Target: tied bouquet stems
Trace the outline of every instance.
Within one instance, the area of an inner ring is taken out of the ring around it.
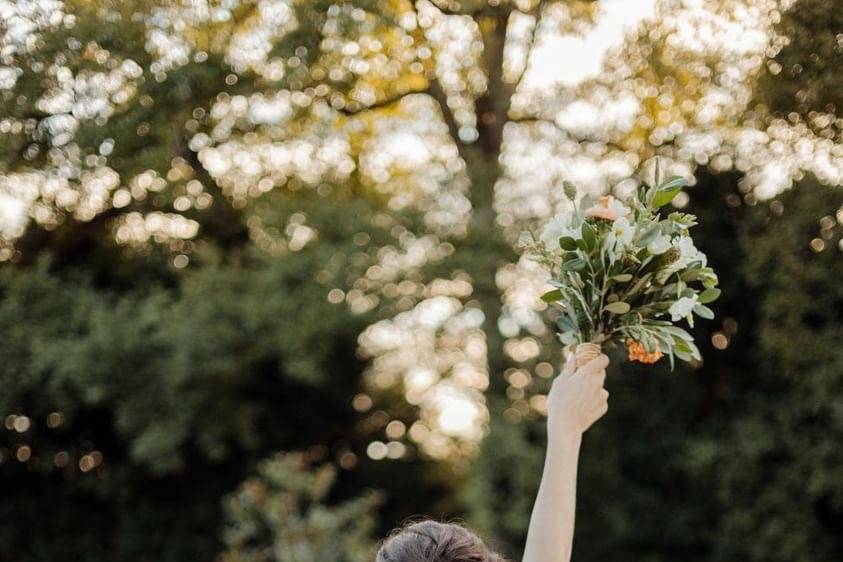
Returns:
[[[635,196],[624,202],[607,195],[594,202],[586,194],[573,211],[555,216],[539,235],[528,232],[521,237],[521,245],[527,255],[544,266],[550,274],[549,284],[555,288],[542,296],[543,301],[559,308],[557,322],[561,341],[581,363],[598,354],[603,346],[625,345],[630,361],[654,363],[666,355],[673,370],[675,357],[687,362],[702,359],[691,335],[676,324],[684,319],[693,328],[694,315],[709,319],[715,315],[707,305],[719,297],[718,279],[703,253],[695,247],[688,230],[697,223],[695,215],[674,211],[664,216],[661,210],[688,184],[681,176],[658,181],[658,169],[655,186],[640,186]],[[566,195],[574,202],[577,189],[565,183]]]

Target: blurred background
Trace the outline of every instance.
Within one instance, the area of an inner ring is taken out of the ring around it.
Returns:
[[[561,182],[572,181],[582,193],[627,195],[652,180],[656,157],[666,173],[688,176],[693,186],[672,204],[700,216],[694,237],[720,275],[723,291],[714,319],[694,327],[705,361],[680,368],[632,366],[616,351],[607,384],[613,400],[608,415],[586,435],[583,446],[574,559],[579,562],[830,561],[843,559],[843,117],[843,13],[837,0],[122,0],[1,0],[0,10],[0,561],[87,561],[361,562],[371,560],[374,542],[411,514],[461,519],[476,528],[506,555],[518,559],[543,462],[545,394],[560,365],[560,347],[539,296],[545,288],[544,274],[515,251],[519,233],[570,207]]]

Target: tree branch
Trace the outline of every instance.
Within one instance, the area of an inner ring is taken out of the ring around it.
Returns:
[[[513,91],[517,91],[528,69],[531,56],[533,52],[539,28],[543,17],[542,2],[538,2],[527,14],[534,16],[535,22],[530,34],[529,39],[527,43],[526,52],[523,66],[519,74],[514,83]]]
[[[448,2],[448,5],[444,6],[442,5],[443,0],[429,0],[431,4],[441,12],[446,15],[466,15],[471,16],[474,12],[464,11],[462,5],[458,0],[454,1]],[[452,8],[450,5],[456,3],[460,8]]]
[[[471,156],[464,142],[460,139],[459,132],[459,125],[448,103],[447,95],[436,77],[428,78],[428,93],[438,104],[444,120],[448,128],[449,134],[456,145],[460,155],[468,166],[471,162]]]
[[[409,95],[422,93],[426,93],[426,89],[421,89],[417,90],[410,90],[392,97],[388,97],[378,101],[370,105],[363,105],[358,102],[353,102],[356,106],[352,108],[347,106],[338,110],[341,113],[348,116],[358,115],[367,111],[385,108],[400,102],[402,100]]]
[[[428,60],[427,78],[428,82],[426,92],[438,105],[444,121],[448,129],[449,135],[456,146],[459,154],[468,167],[470,165],[472,156],[466,145],[461,139],[459,135],[459,125],[452,110],[448,104],[448,97],[437,78],[435,62],[432,57]],[[422,30],[417,26],[413,33],[416,40],[420,43],[426,39]],[[417,18],[419,13],[418,8],[418,0],[413,0],[410,5]],[[443,11],[440,7],[435,4],[433,5]]]
[[[630,152],[630,149],[615,141],[584,137],[576,137],[567,130],[560,126],[552,120],[542,118],[533,116],[535,117],[528,117],[510,118],[509,122],[520,124],[538,124],[545,123],[551,125],[570,139],[578,143],[600,143],[621,152]]]

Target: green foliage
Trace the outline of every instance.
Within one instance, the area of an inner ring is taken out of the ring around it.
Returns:
[[[813,112],[839,112],[843,107],[843,94],[840,87],[840,77],[843,72],[843,45],[840,40],[840,35],[843,31],[843,13],[836,2],[825,0],[797,0],[793,6],[782,14],[780,22],[775,29],[788,41],[774,58],[769,61],[759,83],[759,99],[773,111],[780,114],[794,112],[809,118]]]
[[[262,462],[257,467],[258,474],[242,483],[236,492],[225,499],[226,526],[222,534],[226,549],[220,558],[220,562],[368,562],[373,559],[375,545],[371,538],[375,525],[374,512],[379,502],[377,495],[369,494],[335,505],[324,505],[336,475],[335,467],[329,465],[310,467],[303,454],[281,454]]]
[[[232,442],[247,448],[253,446],[255,425],[263,414],[248,391],[263,376],[312,385],[329,383],[338,341],[350,339],[367,324],[367,315],[352,315],[346,306],[329,303],[325,296],[332,287],[345,287],[346,279],[338,270],[325,277],[325,265],[356,248],[351,241],[356,225],[326,217],[336,230],[305,250],[281,260],[257,254],[229,264],[210,265],[183,273],[178,291],[157,287],[122,295],[93,288],[89,280],[65,280],[48,272],[47,263],[30,272],[6,269],[3,279],[4,300],[0,304],[0,324],[6,352],[0,371],[4,392],[0,397],[0,410],[8,412],[27,404],[23,397],[38,396],[30,413],[45,416],[50,408],[59,408],[72,418],[78,408],[108,407],[113,413],[116,430],[126,438],[132,458],[158,471],[169,471],[182,465],[181,448],[192,439],[208,458],[223,458]],[[227,411],[226,419],[204,414],[220,410]]]
[[[33,268],[8,264],[0,270],[0,412],[29,416],[33,427],[23,434],[0,429],[1,516],[14,522],[0,529],[0,541],[22,560],[48,560],[65,547],[90,561],[120,559],[176,561],[212,558],[218,550],[219,500],[258,460],[274,450],[336,446],[338,452],[365,449],[366,433],[359,430],[350,400],[359,391],[363,363],[355,357],[357,335],[389,307],[388,301],[366,313],[353,313],[345,302],[333,303],[326,298],[331,289],[348,291],[367,270],[378,249],[396,241],[390,231],[400,216],[394,213],[384,227],[375,226],[374,208],[362,198],[346,199],[338,191],[333,205],[314,192],[302,192],[295,196],[280,195],[254,212],[263,227],[283,244],[284,228],[294,216],[315,230],[317,237],[301,249],[274,256],[250,245],[223,254],[213,245],[194,253],[190,267],[178,271],[154,253],[103,262],[105,248],[69,260],[59,244]],[[356,486],[398,490],[424,477],[425,463],[403,462],[405,476],[386,478],[368,468],[353,476]],[[424,508],[417,497],[409,507],[394,501],[383,512],[395,518]],[[103,454],[102,466],[82,473],[77,464],[92,450]],[[31,447],[32,459],[26,464],[13,459],[20,445]],[[63,424],[54,430],[44,425],[50,412],[62,412]],[[74,517],[81,504],[97,506],[89,518]],[[436,502],[450,489],[445,484],[421,502]],[[69,456],[67,467],[55,467],[54,456],[63,452]],[[29,538],[34,531],[44,538],[35,546]],[[342,494],[357,493],[341,480]]]
[[[843,357],[841,313],[843,306],[842,264],[840,246],[843,229],[837,219],[843,208],[843,195],[838,188],[826,187],[810,178],[779,197],[775,205],[761,205],[750,210],[738,234],[743,257],[742,269],[758,309],[758,321],[751,326],[756,345],[749,349],[759,371],[728,381],[734,415],[728,439],[711,440],[703,446],[714,455],[712,467],[718,476],[716,491],[723,508],[715,551],[719,559],[804,562],[840,559],[843,551],[843,450],[838,445],[843,439]],[[810,249],[811,240],[823,240],[823,250]]]

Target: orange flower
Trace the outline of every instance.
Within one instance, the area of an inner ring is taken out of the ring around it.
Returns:
[[[599,202],[585,211],[585,216],[613,221],[620,217],[625,216],[629,213],[629,209],[611,195],[600,197]]]
[[[658,345],[654,352],[647,352],[642,344],[632,339],[627,339],[626,343],[629,353],[629,360],[641,362],[647,364],[652,364],[659,360],[663,356],[662,352],[658,349]]]

